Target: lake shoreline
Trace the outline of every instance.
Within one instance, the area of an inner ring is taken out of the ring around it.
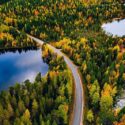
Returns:
[[[16,83],[21,83],[28,79],[32,82],[33,82],[37,74],[40,72],[43,77],[46,73],[47,73],[49,68],[48,64],[45,63],[42,58],[42,53],[40,48],[38,48],[34,47],[36,48],[24,49],[17,49],[5,50],[2,52],[0,52],[0,65],[2,65],[0,72],[0,90],[4,90],[11,86],[12,86]]]

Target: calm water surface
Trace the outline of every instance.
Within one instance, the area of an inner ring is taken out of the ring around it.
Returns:
[[[121,109],[125,107],[125,91],[124,89],[121,93],[121,95],[118,99],[116,104],[116,108],[120,108]]]
[[[117,36],[115,35],[122,37],[120,36],[124,36],[125,34],[125,19],[118,21],[114,21],[110,23],[103,24],[102,27],[106,32],[108,34],[112,34],[113,36]]]
[[[13,85],[18,82],[22,82],[28,79],[32,82],[34,81],[34,79],[38,72],[41,72],[42,75],[45,75],[47,73],[48,69],[48,65],[45,63],[43,61],[41,57],[41,51],[40,49],[38,50],[28,50],[30,51],[19,53],[17,50],[15,53],[11,52],[6,52],[8,53],[2,54],[0,56],[0,91],[3,90],[7,89],[8,87]]]

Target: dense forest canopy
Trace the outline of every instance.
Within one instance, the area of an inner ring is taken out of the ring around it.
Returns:
[[[9,1],[11,0],[0,0],[0,5]]]
[[[0,25],[0,49],[9,48],[7,49],[14,48],[24,48],[31,47],[31,48],[36,46],[36,43],[32,40],[29,38],[28,38],[26,34],[22,32],[20,32],[14,28],[12,27],[8,27],[7,25],[1,24]]]
[[[73,1],[67,0],[69,1],[61,0],[62,1],[54,0],[56,1],[50,0],[29,0],[24,0],[26,1],[18,0],[13,0],[6,4],[1,8],[1,12],[0,15],[4,23],[8,25],[12,25],[20,30],[22,30],[32,35],[34,35],[38,37],[47,41],[51,41],[60,39],[64,37],[66,37],[77,38],[85,29],[86,33],[89,29],[96,31],[100,29],[100,26],[103,22],[110,21],[114,18],[120,18],[124,17],[124,5],[117,1],[109,2],[108,1],[102,4],[89,4],[87,5],[91,5],[86,7],[82,1],[78,1],[74,0]]]
[[[0,42],[1,46],[6,48],[8,44],[15,47],[18,45],[22,47],[30,45],[24,32],[32,35],[51,43],[54,46],[61,49],[65,53],[78,65],[83,78],[83,83],[87,89],[86,92],[87,102],[85,116],[85,123],[88,125],[124,125],[125,121],[125,108],[121,109],[115,109],[116,100],[120,94],[122,89],[125,89],[125,37],[111,36],[106,35],[101,28],[101,24],[117,19],[121,19],[125,18],[125,7],[122,0],[51,0],[12,0],[0,6],[0,20],[3,24],[0,28]],[[2,92],[0,95],[0,123],[6,125],[12,124],[16,125],[19,124],[48,125],[66,125],[69,121],[69,110],[72,100],[72,80],[71,75],[63,59],[52,53],[45,45],[43,48],[43,58],[50,66],[50,70],[45,78],[41,78],[39,74],[33,84],[28,81],[23,85],[16,85],[15,87],[11,87],[8,92]],[[24,33],[18,34],[17,29]],[[14,38],[16,41],[16,46],[15,45]],[[22,42],[18,42],[20,38]]]

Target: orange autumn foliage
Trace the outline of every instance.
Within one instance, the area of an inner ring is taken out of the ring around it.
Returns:
[[[36,11],[35,9],[34,14],[36,17],[39,13],[39,11],[37,10]]]
[[[123,116],[120,121],[121,122],[115,122],[114,125],[125,125],[125,115],[123,115]]]

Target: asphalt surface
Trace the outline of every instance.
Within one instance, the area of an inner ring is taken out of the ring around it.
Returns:
[[[49,44],[48,45],[53,51],[59,55],[64,57],[64,59],[67,64],[69,68],[72,72],[72,74],[74,78],[75,90],[75,94],[74,107],[72,123],[70,124],[75,125],[83,125],[83,114],[84,100],[83,89],[82,85],[82,81],[80,77],[80,74],[79,74],[77,66],[73,64],[73,62],[62,52],[60,51],[62,50],[57,49]],[[45,42],[32,36],[28,35],[29,37],[41,45],[45,44],[43,43]]]

